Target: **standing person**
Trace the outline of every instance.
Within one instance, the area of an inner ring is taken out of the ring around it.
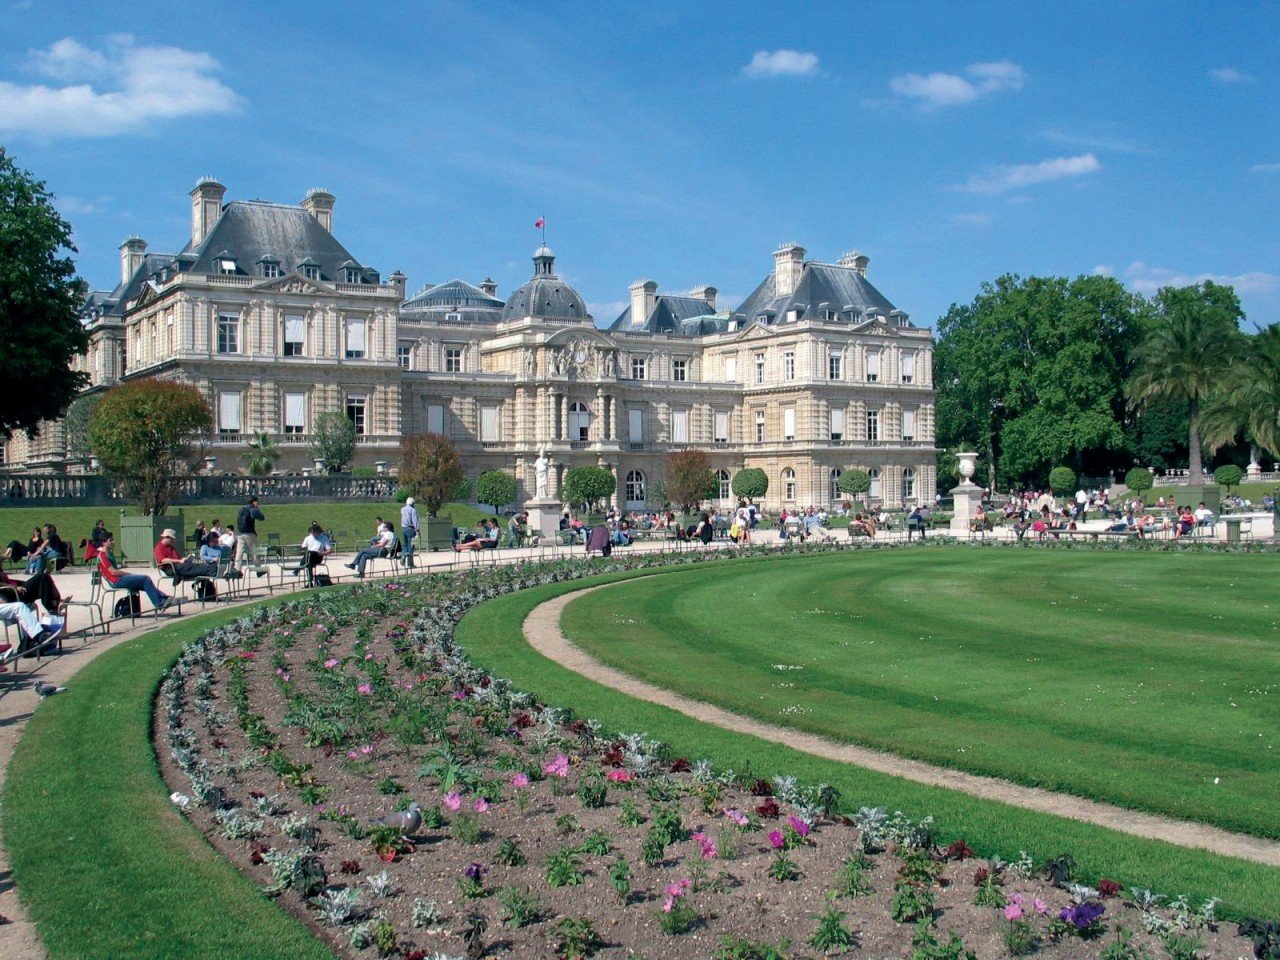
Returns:
[[[414,540],[419,534],[419,518],[413,497],[408,497],[401,511],[400,519],[402,536],[403,551],[405,564],[408,569],[414,569]]]
[[[255,565],[255,573],[260,577],[266,572],[256,565],[256,551],[257,539],[256,522],[265,521],[265,517],[259,507],[258,497],[250,497],[248,501],[239,511],[236,521],[236,565],[242,572],[250,561]]]
[[[109,535],[98,554],[99,571],[103,579],[117,589],[131,592],[142,591],[146,592],[157,611],[162,612],[174,602],[173,598],[161,592],[149,576],[138,574],[128,574],[119,569],[113,556],[114,537]]]

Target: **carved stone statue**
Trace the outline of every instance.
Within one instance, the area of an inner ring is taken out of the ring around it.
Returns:
[[[614,378],[616,375],[615,358],[613,353],[606,353],[604,357],[604,376],[607,378]]]
[[[536,357],[534,351],[530,350],[525,352],[525,369],[526,377],[530,379],[534,379],[536,372]]]
[[[567,360],[565,350],[561,350],[556,352],[555,361],[555,370],[558,375],[564,375],[566,371],[566,366]]]
[[[539,448],[539,455],[535,463],[535,498],[540,500],[548,498],[548,471],[549,463],[546,453],[545,444]]]

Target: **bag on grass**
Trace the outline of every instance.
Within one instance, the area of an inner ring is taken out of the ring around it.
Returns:
[[[117,599],[114,606],[114,617],[119,618],[132,616],[135,617],[141,614],[141,604],[140,595],[136,593],[132,593],[127,596]]]
[[[194,593],[197,600],[206,601],[216,600],[217,596],[216,585],[210,580],[205,579],[195,580],[194,587]]]
[[[333,585],[332,577],[328,574],[318,573],[314,575],[314,585],[317,587],[328,587]]]

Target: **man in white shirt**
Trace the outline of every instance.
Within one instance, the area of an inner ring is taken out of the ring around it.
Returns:
[[[366,563],[372,559],[389,556],[396,539],[390,522],[383,522],[381,530],[370,546],[361,549],[351,563],[344,564],[347,568],[356,570],[358,578],[363,579]]]
[[[1075,498],[1076,505],[1075,512],[1075,519],[1083,521],[1088,503],[1088,494],[1081,488],[1076,491]]]
[[[413,543],[419,532],[419,518],[413,497],[408,497],[401,511],[400,519],[403,551],[406,567],[410,569],[414,568],[414,550]]]
[[[1205,526],[1211,524],[1214,520],[1214,514],[1206,506],[1205,502],[1200,501],[1194,515],[1198,526]]]

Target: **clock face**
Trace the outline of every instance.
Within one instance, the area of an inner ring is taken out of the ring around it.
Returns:
[[[575,351],[573,355],[575,362],[580,363],[584,362],[586,358],[586,353],[584,349],[580,347]]]

